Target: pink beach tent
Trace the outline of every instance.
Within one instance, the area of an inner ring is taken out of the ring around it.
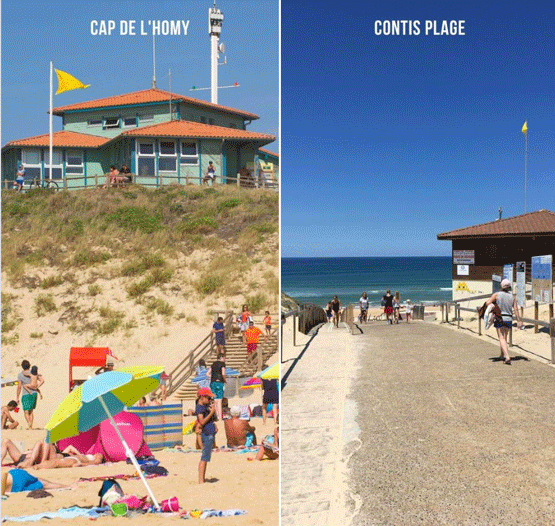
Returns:
[[[115,430],[108,419],[104,422],[79,435],[61,440],[56,444],[61,451],[71,444],[80,452],[84,454],[89,454],[102,453],[106,462],[114,462],[126,460],[125,450]],[[143,437],[143,425],[141,419],[136,415],[124,411],[113,417],[121,434],[136,457],[152,454]]]

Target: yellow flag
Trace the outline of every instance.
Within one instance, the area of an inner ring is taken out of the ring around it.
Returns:
[[[91,84],[85,85],[77,79],[71,75],[62,71],[55,69],[58,79],[59,84],[56,94],[64,93],[63,92],[75,89],[81,89],[88,88]]]
[[[527,125],[527,121],[525,121],[524,125],[523,125],[521,130],[524,135],[527,135],[527,131],[528,129]]]

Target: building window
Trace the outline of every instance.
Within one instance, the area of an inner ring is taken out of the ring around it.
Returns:
[[[159,146],[159,170],[166,172],[176,172],[177,162],[177,158],[175,141],[160,141]]]
[[[104,121],[104,129],[108,129],[119,128],[120,126],[120,119],[118,118],[105,118]]]
[[[180,165],[197,165],[199,164],[197,143],[193,141],[189,142],[181,141],[181,150]]]
[[[41,159],[40,150],[36,149],[23,149],[21,153],[22,153],[22,159],[21,161],[24,166],[25,170],[25,178],[27,179],[40,178],[41,174]]]
[[[202,116],[200,118],[200,122],[206,124],[207,122],[207,121],[206,117]]]
[[[103,123],[102,119],[90,119],[92,120],[88,120],[88,127],[101,127]]]
[[[123,122],[123,127],[136,127],[137,125],[137,117],[135,116],[126,116],[122,118]]]
[[[66,154],[66,174],[73,174],[82,175],[84,172],[83,156],[83,152],[74,150],[68,150]]]
[[[152,121],[154,120],[154,116],[155,115],[151,114],[140,115],[140,121],[143,122],[147,122]]]
[[[140,177],[155,177],[155,155],[154,142],[150,141],[137,141],[137,165],[138,167],[137,172]]]
[[[232,128],[237,128],[236,124],[232,122],[233,123],[230,123],[229,127]]]
[[[214,125],[215,124],[215,120],[213,118],[209,118],[208,121],[208,122],[210,125]]]
[[[47,149],[44,154],[44,164],[45,178],[48,179],[50,178],[58,180],[62,180],[63,168],[63,158],[61,150],[53,150],[52,161],[52,177],[50,177],[49,167],[50,161],[49,152]]]

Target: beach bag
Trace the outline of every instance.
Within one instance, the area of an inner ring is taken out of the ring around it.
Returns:
[[[124,493],[119,483],[115,479],[111,478],[110,479],[104,480],[98,494],[100,498],[99,507],[102,507],[106,500],[106,499],[111,500],[111,495],[106,495],[110,492],[117,493],[119,499]]]
[[[178,512],[179,510],[179,505],[178,498],[174,496],[161,502],[160,504],[163,512]]]

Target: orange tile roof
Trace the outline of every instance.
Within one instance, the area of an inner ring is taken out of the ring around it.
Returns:
[[[159,102],[167,102],[171,99],[175,101],[184,101],[195,105],[236,114],[245,118],[252,120],[259,119],[258,115],[251,113],[185,96],[154,88],[128,93],[75,104],[58,107],[53,109],[53,114],[60,116],[69,111],[104,108]]]
[[[540,235],[555,235],[555,213],[547,210],[541,210],[534,212],[499,220],[477,225],[442,233],[437,235],[438,240],[469,238],[478,237],[497,237],[510,236],[529,235],[533,234]]]
[[[280,156],[276,153],[275,153],[263,148],[259,148],[259,152],[260,151],[264,153],[268,154],[275,157],[279,157]]]
[[[267,144],[276,140],[273,135],[252,132],[240,129],[205,124],[196,122],[180,120],[175,120],[149,126],[141,127],[126,131],[121,134],[123,136],[146,137],[179,137],[202,138],[235,139],[239,139],[263,141]]]
[[[109,138],[69,131],[61,131],[53,132],[53,147],[70,147],[97,148],[108,142]],[[19,146],[27,146],[44,147],[49,146],[49,134],[44,134],[36,136],[12,141],[7,143],[4,148]]]

